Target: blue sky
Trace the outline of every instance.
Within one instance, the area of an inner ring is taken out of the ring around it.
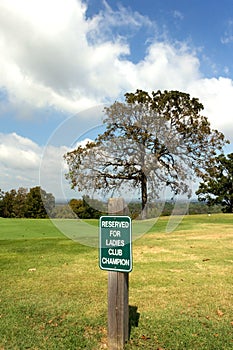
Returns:
[[[187,92],[196,97],[204,104],[206,114],[214,128],[221,130],[233,142],[233,54],[233,8],[231,0],[214,1],[206,0],[127,0],[115,1],[85,0],[0,0],[0,168],[0,188],[5,191],[13,188],[34,186],[41,184],[43,188],[54,193],[58,197],[70,197],[68,185],[63,183],[63,175],[66,170],[61,156],[77,142],[85,138],[92,138],[97,130],[101,130],[102,106],[123,98],[125,92],[134,91],[138,88],[150,91],[160,89],[175,89]],[[232,144],[225,151],[233,152]]]

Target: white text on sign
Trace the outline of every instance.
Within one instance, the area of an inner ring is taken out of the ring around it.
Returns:
[[[101,227],[102,225],[102,227],[111,228],[129,228],[129,222],[125,221],[102,221]]]
[[[102,269],[114,271],[129,272],[132,270],[132,266],[131,229],[131,218],[127,216],[102,216],[100,219],[100,261],[100,268]]]

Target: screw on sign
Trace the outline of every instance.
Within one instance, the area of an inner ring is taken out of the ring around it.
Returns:
[[[132,247],[131,218],[127,216],[102,216],[100,219],[100,249],[99,260],[100,268],[104,270],[113,271],[124,272],[128,272],[132,271]]]

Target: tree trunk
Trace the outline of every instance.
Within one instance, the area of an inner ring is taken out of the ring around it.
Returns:
[[[141,175],[141,200],[142,208],[141,217],[142,219],[146,219],[147,217],[147,178],[144,172],[142,172]]]

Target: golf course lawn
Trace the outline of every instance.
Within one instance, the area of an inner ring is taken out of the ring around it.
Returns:
[[[133,242],[133,270],[130,274],[129,297],[129,304],[137,309],[138,325],[131,317],[131,327],[130,338],[124,349],[129,350],[135,349],[194,350],[233,350],[233,214],[187,215],[173,232],[166,234],[167,217],[161,217],[148,232]],[[70,350],[85,349],[90,350],[107,349],[107,286],[108,272],[100,270],[98,260],[98,249],[83,245],[68,238],[59,231],[49,219],[6,219],[0,218],[0,269],[1,273],[0,296],[0,350],[23,350],[27,349],[40,350]],[[91,225],[96,225],[96,231],[98,236],[98,221],[91,220]],[[80,223],[77,219],[77,231]]]

